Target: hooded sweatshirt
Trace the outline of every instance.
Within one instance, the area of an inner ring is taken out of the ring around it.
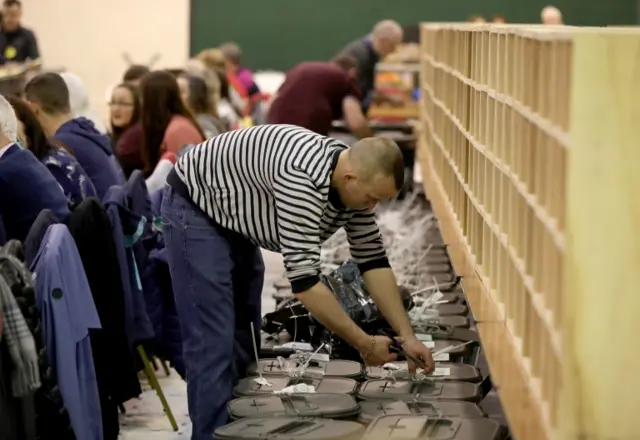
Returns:
[[[109,136],[99,133],[92,122],[84,117],[80,117],[71,120],[63,124],[57,131],[53,138],[61,142],[73,152],[76,158],[91,180],[94,186],[99,199],[102,200],[110,186],[124,184],[125,180],[121,169],[113,153]]]

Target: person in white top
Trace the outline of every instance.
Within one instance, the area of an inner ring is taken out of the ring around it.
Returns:
[[[69,91],[70,105],[73,117],[84,117],[92,122],[97,130],[103,134],[107,134],[107,128],[104,122],[90,104],[88,93],[80,77],[70,72],[63,72],[60,75],[66,84]]]

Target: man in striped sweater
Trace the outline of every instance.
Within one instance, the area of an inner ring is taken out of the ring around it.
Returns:
[[[250,322],[258,332],[261,320],[261,295],[264,267],[259,247],[282,253],[293,292],[320,322],[358,349],[367,365],[381,365],[396,358],[389,350],[391,341],[385,337],[367,335],[346,314],[329,289],[319,281],[321,244],[342,226],[346,229],[353,259],[358,263],[368,289],[384,315],[401,337],[406,352],[425,361],[428,369],[434,367],[431,353],[414,335],[397,290],[396,281],[387,259],[373,211],[377,203],[395,196],[404,182],[404,167],[401,151],[393,141],[381,138],[365,138],[350,148],[338,141],[292,125],[263,125],[219,135],[197,146],[183,156],[168,177],[162,205],[163,225],[177,307],[180,318],[187,375],[189,410],[193,426],[192,440],[209,440],[215,428],[228,422],[226,403],[232,398],[232,388],[253,358]]]

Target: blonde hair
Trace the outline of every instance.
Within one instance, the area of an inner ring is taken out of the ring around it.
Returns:
[[[197,60],[201,61],[204,65],[210,69],[226,69],[226,62],[227,60],[222,50],[215,48],[209,48],[211,49],[206,49],[200,52],[196,57]]]
[[[220,93],[221,85],[220,80],[216,72],[205,64],[202,60],[193,58],[188,60],[185,66],[185,74],[196,76],[202,78],[207,86],[208,91],[211,98],[212,106],[217,109],[220,98]]]

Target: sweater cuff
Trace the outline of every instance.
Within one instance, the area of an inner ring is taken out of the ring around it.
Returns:
[[[167,152],[163,154],[160,159],[162,160],[163,159],[170,161],[174,164],[177,162],[176,154],[172,152]]]
[[[384,257],[358,264],[358,267],[361,274],[363,274],[369,270],[385,268],[391,268],[390,264],[387,257]]]
[[[318,283],[320,280],[318,275],[311,275],[291,281],[291,285],[292,293],[296,294],[301,293],[308,290]]]

